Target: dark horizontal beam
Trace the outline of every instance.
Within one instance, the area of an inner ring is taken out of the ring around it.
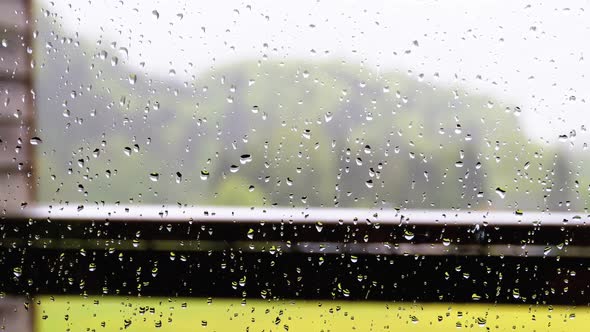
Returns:
[[[28,296],[36,294],[88,294],[162,296],[224,297],[280,299],[332,299],[443,302],[471,302],[588,305],[590,271],[588,261],[577,259],[546,257],[503,257],[422,256],[338,255],[326,254],[321,256],[302,253],[247,253],[237,250],[214,252],[189,252],[181,253],[159,252],[88,250],[44,250],[36,248],[4,249],[0,250],[0,267],[6,272],[0,275],[0,288],[3,292]]]
[[[590,281],[590,230],[587,224],[588,216],[574,213],[447,212],[439,211],[381,211],[340,209],[257,209],[218,207],[201,208],[121,207],[91,208],[74,205],[66,207],[26,206],[17,212],[0,218],[0,269],[7,272],[0,275],[0,290],[8,294],[31,296],[38,294],[95,294],[122,295],[269,298],[340,299],[363,300],[565,304],[588,305]]]

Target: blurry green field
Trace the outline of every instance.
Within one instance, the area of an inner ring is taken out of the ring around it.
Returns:
[[[590,309],[586,307],[576,307],[512,305],[468,304],[424,304],[369,302],[307,301],[277,301],[247,300],[244,304],[238,299],[131,298],[117,297],[59,297],[41,297],[36,299],[35,316],[37,331],[231,331],[459,331],[465,330],[484,331],[586,331],[590,328]]]

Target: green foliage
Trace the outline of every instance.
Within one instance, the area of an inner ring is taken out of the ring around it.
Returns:
[[[377,73],[367,68],[334,61],[243,62],[217,67],[186,82],[149,76],[120,64],[112,66],[109,59],[101,60],[84,55],[101,52],[101,48],[63,44],[49,53],[39,55],[37,61],[43,64],[37,72],[39,121],[45,144],[37,151],[41,201],[133,202],[138,203],[244,205],[333,206],[430,208],[525,209],[565,208],[565,196],[573,208],[585,208],[587,199],[573,185],[573,176],[585,183],[581,176],[568,171],[571,162],[566,152],[560,155],[555,178],[553,149],[530,141],[520,130],[517,119],[508,106],[483,96],[471,95],[457,88],[433,85],[395,72]],[[62,76],[67,75],[59,84],[74,83],[57,87],[53,78]],[[75,99],[70,96],[72,87],[82,86]],[[157,182],[149,181],[151,171],[161,174]],[[496,194],[497,187],[506,190],[505,199]],[[552,186],[559,190],[560,198],[550,195]],[[129,83],[129,75],[138,75],[137,83]],[[241,161],[242,155],[251,155],[249,163]],[[205,180],[200,179],[203,169],[210,173]],[[125,148],[134,150],[129,157],[124,152]],[[38,42],[51,36],[41,35]],[[106,177],[107,170],[116,175]],[[61,115],[70,110],[69,118]]]

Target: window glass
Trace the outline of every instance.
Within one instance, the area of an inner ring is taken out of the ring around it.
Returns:
[[[588,147],[590,68],[587,64],[590,21],[586,2],[410,1],[176,1],[100,1],[0,0],[0,271],[0,325],[8,330],[77,331],[170,329],[175,331],[214,330],[298,331],[453,330],[460,328],[502,331],[583,330],[590,318],[587,308],[590,181]]]
[[[257,2],[189,3],[99,2],[67,3],[39,1],[35,13],[37,20],[35,82],[41,144],[36,149],[40,201],[51,203],[78,202],[92,205],[113,203],[252,206],[343,207],[509,210],[569,210],[586,208],[589,180],[583,169],[586,156],[586,121],[584,86],[588,83],[583,37],[587,29],[583,7],[539,4],[456,1],[373,3],[307,1],[292,3]]]

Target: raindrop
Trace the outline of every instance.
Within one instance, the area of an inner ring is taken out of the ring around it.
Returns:
[[[546,257],[552,250],[552,248],[550,246],[546,246],[544,249],[543,253]]]
[[[30,140],[30,144],[33,145],[40,145],[42,143],[42,139],[38,137],[32,137]]]
[[[500,198],[504,199],[506,195],[506,190],[503,189],[499,187],[498,188],[497,187],[495,191],[500,197]]]
[[[478,326],[482,327],[486,327],[485,326],[487,322],[486,319],[482,317],[478,317],[477,320],[477,322]]]
[[[155,19],[159,19],[160,14],[159,13],[157,10],[153,10],[152,13],[152,14]]]
[[[126,59],[128,56],[128,49],[124,47],[120,47],[119,50],[124,56]]]
[[[516,289],[513,289],[512,294],[515,299],[519,299],[520,297],[520,293],[518,288],[514,288]]]
[[[403,235],[405,239],[409,241],[413,239],[415,237],[414,233],[407,230],[405,230]]]
[[[210,174],[209,171],[205,170],[203,170],[200,172],[200,176],[201,180],[207,180]]]
[[[316,224],[316,229],[318,232],[322,232],[323,228],[323,223],[319,222],[318,222]]]
[[[136,83],[137,79],[137,75],[135,74],[130,74],[128,78],[129,83],[132,85],[134,85]]]
[[[309,129],[305,129],[302,134],[303,137],[307,139],[311,139],[311,130]]]
[[[250,154],[244,154],[240,156],[240,162],[241,164],[245,164],[251,162],[252,160],[252,158]]]
[[[325,117],[325,122],[329,122],[331,121],[333,117],[333,113],[331,112],[327,112],[326,114],[325,112],[324,119]]]
[[[149,174],[149,176],[150,180],[154,182],[158,181],[159,177],[159,173],[153,172]]]

